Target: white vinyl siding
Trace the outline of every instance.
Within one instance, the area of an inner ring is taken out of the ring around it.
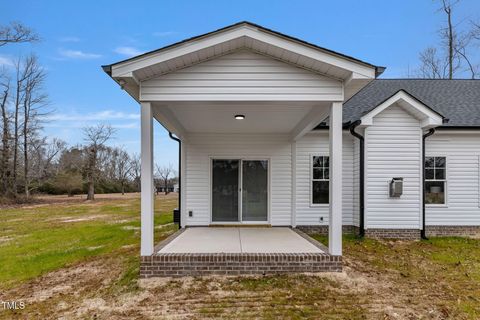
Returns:
[[[462,133],[454,133],[438,130],[435,134],[426,140],[426,156],[445,156],[447,164],[446,173],[446,204],[437,206],[433,205],[426,205],[426,225],[480,225],[480,191],[479,186],[480,132]]]
[[[211,220],[211,180],[210,176],[211,170],[211,158],[246,159],[268,159],[270,168],[270,197],[270,223],[275,226],[285,225],[291,225],[291,194],[292,190],[291,143],[288,136],[275,135],[221,134],[196,134],[188,137],[185,146],[186,163],[185,172],[185,195],[186,225],[209,225]],[[188,217],[188,211],[193,211],[193,217]]]
[[[245,50],[229,54],[142,82],[140,95],[142,100],[196,100],[201,101],[224,100],[271,100],[297,101],[304,100],[343,100],[343,87],[341,82],[269,57]]]
[[[296,224],[300,226],[303,225],[328,225],[329,204],[321,204],[311,205],[311,158],[315,155],[329,155],[329,141],[328,130],[309,133],[297,141],[296,146],[297,153],[296,160]],[[343,138],[343,208],[342,220],[344,225],[353,225],[353,145],[352,136],[348,133],[344,131]],[[323,221],[319,220],[323,217]]]
[[[366,163],[365,178],[365,198],[366,228],[397,228],[420,229],[422,196],[421,183],[421,164],[422,154],[421,150],[422,134],[418,120],[396,105],[392,105],[373,118],[373,124],[365,129],[365,159]],[[398,198],[389,198],[389,182],[394,177],[402,177],[404,182],[403,187],[403,194]]]

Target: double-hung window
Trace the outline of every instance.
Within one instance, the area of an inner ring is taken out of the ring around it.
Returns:
[[[425,183],[425,204],[446,204],[446,157],[426,157],[425,160],[425,177],[424,175]]]
[[[312,198],[312,204],[329,204],[329,156],[312,156],[312,166],[311,170],[312,183],[311,187],[312,193],[311,200]]]

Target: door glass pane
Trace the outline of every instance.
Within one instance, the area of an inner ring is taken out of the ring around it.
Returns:
[[[238,203],[239,181],[239,160],[213,160],[212,167],[212,217],[212,221],[217,222],[234,222],[238,221]]]
[[[243,171],[242,196],[242,221],[267,221],[268,195],[268,161],[264,160],[244,160],[242,167]]]

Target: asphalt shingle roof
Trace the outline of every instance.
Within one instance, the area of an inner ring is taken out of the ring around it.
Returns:
[[[480,126],[480,80],[443,80],[421,79],[376,79],[347,101],[344,105],[344,122],[352,122],[357,120],[380,104],[385,100],[400,90],[404,90],[449,120],[444,126],[449,127]]]

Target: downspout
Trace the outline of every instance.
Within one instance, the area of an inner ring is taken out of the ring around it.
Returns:
[[[421,238],[427,240],[425,224],[425,215],[426,217],[425,208],[425,203],[426,199],[425,192],[425,180],[424,176],[425,172],[425,160],[426,156],[425,147],[425,142],[426,138],[434,134],[435,132],[435,128],[431,128],[428,132],[423,135],[422,144],[422,193],[423,197],[422,202],[422,221]]]
[[[365,233],[364,216],[364,137],[355,131],[355,128],[361,124],[361,120],[357,120],[350,125],[349,128],[350,133],[359,140],[360,146],[360,159],[359,164],[360,168],[359,173],[359,202],[360,207],[359,214],[359,236],[363,238]]]
[[[181,177],[181,140],[176,137],[169,131],[169,137],[173,140],[177,141],[179,146],[178,163],[178,184],[179,188],[178,199],[178,208],[180,211],[180,219],[179,228],[181,228],[181,192],[182,194]]]

